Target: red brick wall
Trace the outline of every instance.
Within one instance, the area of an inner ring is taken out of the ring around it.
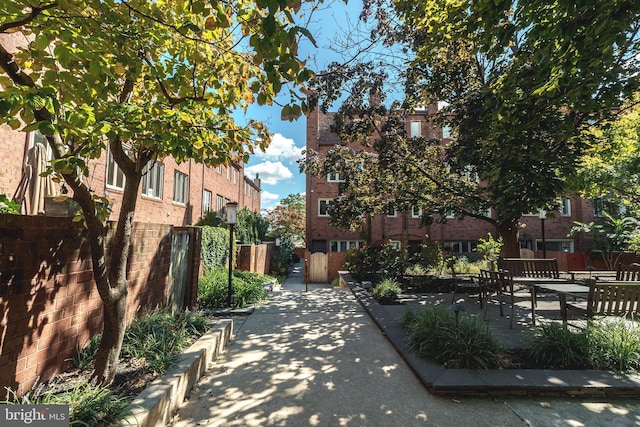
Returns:
[[[0,388],[9,387],[22,393],[39,378],[43,381],[66,367],[75,350],[101,330],[102,306],[93,278],[91,261],[85,230],[68,218],[0,215]],[[128,265],[128,315],[130,319],[141,309],[165,306],[170,260],[172,227],[168,225],[134,223],[131,252]],[[193,274],[191,288],[191,302],[195,303],[197,274]],[[196,272],[199,268],[199,243],[195,246],[193,265]],[[199,229],[192,229],[195,241],[199,241]],[[108,238],[114,233],[112,228]]]
[[[236,268],[239,270],[257,272],[263,274],[269,274],[270,270],[271,261],[274,255],[275,247],[275,242],[267,242],[259,245],[238,245],[237,253]]]

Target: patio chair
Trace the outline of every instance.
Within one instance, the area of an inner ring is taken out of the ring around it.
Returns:
[[[513,328],[513,320],[515,313],[515,301],[513,285],[507,272],[502,270],[495,271],[485,270],[481,270],[478,278],[481,290],[483,313],[483,319],[486,319],[486,315],[488,306],[489,299],[494,299],[499,302],[500,316],[504,317],[503,305],[506,299],[511,305],[510,322],[508,327]]]

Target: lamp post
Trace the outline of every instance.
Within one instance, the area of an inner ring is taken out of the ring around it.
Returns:
[[[234,226],[237,221],[237,208],[238,204],[235,202],[228,202],[226,205],[226,209],[227,223],[229,226],[229,257],[228,280],[228,295],[227,304],[229,308],[232,308],[233,300],[232,274],[233,270],[233,232]]]
[[[539,217],[541,221],[542,244],[543,258],[546,258],[546,247],[545,232],[545,228],[546,210],[542,209],[539,209]]]

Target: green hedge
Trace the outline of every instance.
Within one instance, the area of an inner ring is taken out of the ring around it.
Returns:
[[[225,228],[206,226],[202,226],[201,251],[201,257],[204,264],[204,270],[208,271],[217,267],[224,266],[228,257],[229,247],[229,230]],[[234,257],[235,259],[236,247],[235,242],[234,241],[233,250]]]

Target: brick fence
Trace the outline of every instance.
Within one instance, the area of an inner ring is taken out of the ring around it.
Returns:
[[[37,380],[43,381],[66,368],[77,350],[102,329],[102,305],[93,278],[91,259],[85,229],[70,219],[38,216],[0,215],[0,391],[8,386],[22,394]],[[129,321],[140,310],[165,306],[171,253],[171,225],[134,223],[132,245],[128,265],[128,297],[127,306]],[[199,238],[192,265],[194,273],[199,269]],[[192,274],[190,294],[196,294],[198,273]],[[115,231],[115,223],[112,223],[107,238],[107,246]],[[194,229],[194,238],[200,234]]]

